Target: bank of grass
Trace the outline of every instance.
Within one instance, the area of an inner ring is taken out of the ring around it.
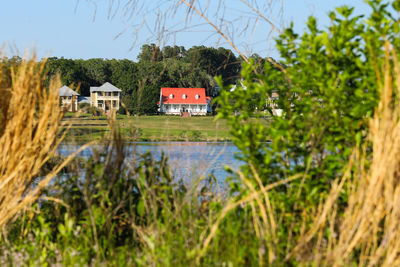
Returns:
[[[220,141],[230,141],[229,127],[224,120],[220,120],[216,121],[214,116],[207,116],[184,118],[177,116],[135,116],[117,115],[117,123],[121,129],[122,138],[127,141],[207,141],[211,142]],[[69,113],[64,120],[72,123],[72,126],[67,136],[66,140],[73,141],[73,140],[80,141],[98,140],[103,138],[109,134],[109,126],[108,128],[106,117],[102,116],[98,116],[94,117],[88,114],[75,114]]]

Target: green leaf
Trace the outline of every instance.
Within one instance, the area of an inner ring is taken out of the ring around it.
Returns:
[[[143,199],[142,200],[142,197],[137,205],[137,209],[136,207],[138,215],[142,217],[143,216],[145,211],[145,207]]]

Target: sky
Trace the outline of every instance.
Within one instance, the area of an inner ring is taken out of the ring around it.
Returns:
[[[162,45],[179,45],[189,48],[195,45],[200,45],[231,48],[228,43],[217,34],[214,29],[194,12],[188,19],[185,7],[179,5],[177,9],[169,10],[172,0],[61,0],[17,0],[9,1],[1,0],[2,12],[0,19],[0,42],[6,49],[8,55],[23,55],[25,50],[35,48],[39,57],[53,56],[77,59],[99,58],[136,60],[141,46],[147,43],[154,43]],[[222,27],[242,53],[248,55],[256,53],[264,57],[269,56],[279,58],[273,42],[276,33],[267,22],[259,17],[239,0],[224,0],[229,6],[216,5],[217,1],[199,0],[200,6],[203,12],[208,15],[211,21]],[[262,1],[252,0],[263,4],[257,8],[281,30],[292,22],[296,31],[301,34],[305,29],[305,24],[308,16],[312,15],[316,17],[321,28],[326,28],[330,23],[327,13],[335,7],[347,4],[354,6],[356,14],[369,14],[370,8],[361,0],[266,0]],[[220,20],[216,20],[215,16],[221,17],[222,13],[227,24],[222,24]],[[160,30],[165,34],[160,37]]]

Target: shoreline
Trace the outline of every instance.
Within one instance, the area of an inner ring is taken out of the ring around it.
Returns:
[[[118,127],[119,127],[123,141],[128,142],[231,142],[232,139],[229,133],[230,128],[224,120],[215,120],[215,117],[211,116],[184,118],[173,116],[132,116],[118,115],[116,121]],[[69,141],[85,142],[95,140],[100,140],[109,138],[110,131],[105,118],[101,117],[89,118],[86,115],[81,117],[65,118],[62,122],[70,123],[71,126],[64,140]]]
[[[184,143],[192,142],[201,143],[233,143],[231,138],[223,138],[214,139],[210,138],[206,139],[193,139],[187,138],[189,139],[159,138],[125,138],[122,135],[122,141],[128,143]],[[112,139],[102,136],[94,136],[96,137],[88,136],[69,136],[68,133],[62,142],[79,143],[83,143],[93,141],[95,140],[100,141],[109,141]]]

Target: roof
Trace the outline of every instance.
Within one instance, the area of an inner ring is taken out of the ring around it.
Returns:
[[[90,97],[80,96],[78,97],[78,101],[79,105],[81,103],[86,103],[90,104]]]
[[[205,88],[161,88],[161,99],[163,104],[207,104],[205,92]],[[172,99],[171,97],[172,94]]]
[[[121,92],[122,90],[116,87],[110,83],[108,82],[107,82],[102,85],[103,86],[97,87],[90,87],[90,92],[100,91],[105,92]]]
[[[61,87],[59,91],[59,96],[67,96],[80,95],[77,93],[73,90],[67,86],[65,86],[65,85]]]
[[[100,91],[99,88],[100,87],[92,87],[91,85],[90,89],[90,93],[96,91]]]

